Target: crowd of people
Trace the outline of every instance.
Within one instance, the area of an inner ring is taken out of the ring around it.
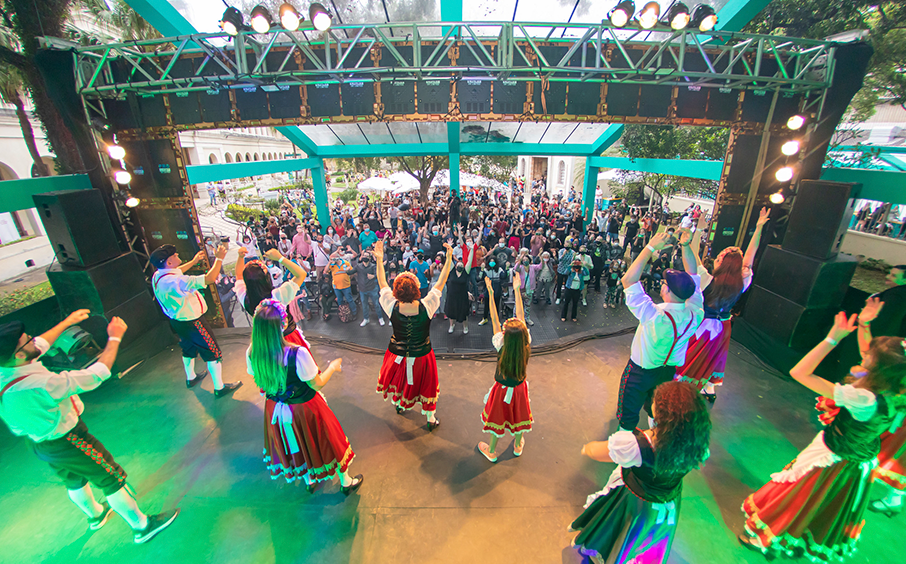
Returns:
[[[691,209],[663,232],[664,214],[621,205],[594,211],[588,226],[576,197],[550,198],[540,190],[530,194],[437,193],[431,207],[400,201],[364,202],[355,218],[338,205],[324,234],[313,218],[290,209],[257,225],[240,251],[233,290],[238,305],[253,318],[245,370],[265,397],[263,465],[272,478],[304,482],[309,491],[334,479],[347,497],[361,487],[365,476],[349,472],[356,453],[321,391],[342,369],[341,358],[320,369],[297,323],[311,313],[305,289],[310,278],[318,279],[324,316],[335,299],[340,320],[352,321],[358,310],[350,288],[356,283],[365,326],[373,316],[394,329],[377,376],[376,391],[400,413],[418,408],[430,433],[437,429],[441,377],[431,343],[430,324],[437,311],[447,312],[450,333],[480,309],[483,323],[491,323],[498,364],[479,419],[489,442],[477,442],[476,450],[492,464],[499,460],[499,439],[512,434],[514,456],[522,456],[534,422],[529,395],[531,305],[556,301],[563,320],[575,320],[578,303],[585,305],[589,286],[606,293],[604,308],[624,303],[639,322],[619,384],[616,416],[620,429],[606,440],[584,444],[580,453],[596,461],[618,464],[602,490],[589,496],[583,512],[570,524],[578,550],[596,562],[667,562],[680,514],[683,478],[708,460],[712,425],[707,403],[723,381],[730,336],[730,311],[751,281],[754,256],[770,211],[762,209],[749,249],[727,248],[707,265],[701,260],[701,210]],[[770,557],[806,555],[816,561],[840,560],[853,552],[869,508],[892,515],[900,509],[905,488],[906,340],[897,335],[903,320],[883,317],[905,296],[886,293],[870,299],[858,315],[838,314],[831,332],[790,371],[791,377],[820,396],[818,405],[825,428],[797,458],[741,503],[746,519],[739,542]],[[54,375],[35,361],[66,328],[84,319],[88,312],[79,310],[43,336],[30,337],[19,322],[0,327],[0,415],[13,432],[33,441],[36,454],[56,471],[93,530],[101,527],[113,510],[132,526],[136,543],[147,541],[174,521],[179,509],[146,516],[125,484],[126,473],[83,425],[77,393],[94,389],[108,378],[126,325],[116,317],[110,322],[108,343],[98,362],[87,369]],[[194,358],[205,360],[218,398],[227,396],[243,383],[223,381],[219,344],[203,318],[207,305],[199,291],[219,277],[226,246],[215,247],[211,269],[199,276],[186,273],[205,251],[184,263],[172,245],[164,245],[151,253],[154,293],[180,341],[188,388],[208,375],[195,375]],[[839,342],[855,331],[862,360],[843,383],[830,383],[813,372]],[[877,478],[890,486],[891,494],[873,503],[867,489]],[[906,267],[897,266],[893,285],[906,287]],[[103,490],[108,501],[97,503],[89,483]],[[502,305],[502,294],[513,293],[512,312]],[[647,426],[640,429],[640,410],[647,412]]]

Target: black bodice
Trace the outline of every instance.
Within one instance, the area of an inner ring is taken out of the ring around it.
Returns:
[[[741,293],[737,295],[734,299],[728,302],[728,304],[721,308],[712,307],[708,305],[711,292],[715,285],[712,281],[702,292],[704,304],[703,306],[705,319],[711,319],[728,320],[731,316],[730,312],[738,300]]]
[[[656,454],[647,436],[641,430],[637,429],[633,432],[639,444],[642,460],[641,466],[628,468],[623,466],[622,471],[623,482],[636,496],[652,503],[664,503],[674,500],[681,494],[682,486],[682,480],[685,474],[658,474],[655,470]]]
[[[856,420],[846,407],[842,407],[824,433],[824,443],[833,452],[844,459],[855,462],[864,462],[874,458],[880,453],[880,436],[884,429],[891,424],[887,404],[883,396],[877,395],[877,408],[876,412],[869,421],[864,422]]]
[[[288,404],[297,404],[304,403],[314,398],[317,392],[306,382],[299,379],[296,366],[296,361],[299,348],[292,345],[288,354],[287,363],[287,373],[286,388],[283,393],[275,394],[267,394],[267,398],[277,402]]]
[[[404,315],[399,312],[399,301],[394,306],[390,317],[390,321],[393,328],[393,333],[388,350],[395,355],[406,357],[419,357],[427,355],[431,351],[430,332],[430,324],[431,320],[424,305],[420,301],[418,314],[410,316]]]

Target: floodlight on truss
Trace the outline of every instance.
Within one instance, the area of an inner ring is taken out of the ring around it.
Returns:
[[[121,160],[125,157],[126,153],[124,148],[118,145],[107,145],[107,152],[111,159],[116,160]]]
[[[674,2],[670,7],[667,12],[664,23],[670,26],[674,30],[681,30],[686,28],[690,22],[691,17],[687,6],[681,2]]]
[[[312,24],[317,31],[326,31],[332,26],[332,18],[324,6],[319,3],[311,3],[309,10],[309,14]]]
[[[704,4],[699,4],[693,10],[690,24],[694,27],[699,29],[699,31],[706,32],[714,29],[718,21],[718,18],[714,10],[711,6]]]
[[[244,27],[244,23],[242,14],[236,7],[229,6],[224,12],[221,19],[220,24],[221,29],[230,36],[236,36]]]
[[[304,18],[299,13],[293,5],[287,2],[281,5],[278,12],[281,24],[284,30],[289,31],[296,31]]]
[[[794,175],[794,171],[793,167],[789,166],[785,166],[777,170],[775,174],[776,179],[781,182],[787,182],[791,180]]]
[[[625,0],[616,5],[608,14],[608,18],[612,25],[616,27],[622,27],[626,25],[632,17],[635,12],[635,3],[631,0]]]
[[[641,11],[637,14],[636,19],[639,25],[644,29],[650,29],[657,25],[660,14],[660,7],[657,2],[651,1],[644,5]]]
[[[250,23],[252,28],[255,32],[263,34],[270,31],[272,20],[273,22],[271,15],[265,6],[260,4],[253,8],[251,14]]]

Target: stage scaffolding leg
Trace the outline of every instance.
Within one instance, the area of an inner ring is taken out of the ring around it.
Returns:
[[[461,157],[460,153],[449,153],[449,169],[450,173],[449,177],[450,181],[450,189],[459,195],[460,191],[460,175]]]
[[[583,225],[583,229],[587,229],[588,224],[592,221],[593,217],[597,185],[598,168],[590,165],[586,160],[582,203]]]
[[[321,227],[322,234],[325,234],[327,228],[330,224],[330,216],[324,166],[323,159],[319,159],[319,165],[311,169],[311,173],[316,207],[316,213],[318,221]]]

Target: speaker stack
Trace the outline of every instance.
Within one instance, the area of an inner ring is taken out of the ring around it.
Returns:
[[[798,350],[811,348],[824,337],[841,305],[857,265],[856,259],[849,255],[840,255],[839,251],[861,184],[828,182],[817,180],[802,180],[789,219],[789,224],[782,246],[768,246],[757,268],[743,317],[752,326],[783,345]]]
[[[92,315],[80,325],[102,345],[107,341],[106,325],[113,316],[121,317],[129,327],[123,339],[118,365],[126,366],[160,349],[147,343],[147,336],[166,324],[146,282],[140,262],[134,253],[123,253],[119,246],[99,191],[94,189],[36,194],[33,199],[58,260],[47,271],[47,276],[60,304],[60,311],[64,315],[78,309],[89,309]],[[172,341],[172,336],[161,337],[162,333],[158,330],[156,340]]]

